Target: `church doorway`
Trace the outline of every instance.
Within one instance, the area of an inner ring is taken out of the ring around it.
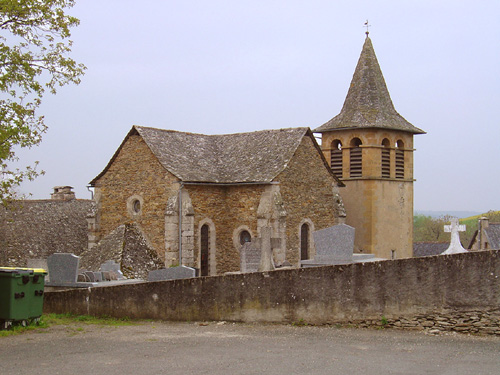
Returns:
[[[209,226],[205,223],[201,228],[201,257],[200,272],[200,276],[208,276],[209,274]]]

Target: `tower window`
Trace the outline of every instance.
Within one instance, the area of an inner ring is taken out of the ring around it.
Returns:
[[[382,143],[383,148],[381,150],[381,177],[384,178],[390,178],[390,144],[389,139],[385,138]]]
[[[396,171],[395,175],[397,179],[404,179],[405,171],[404,172],[405,167],[404,162],[404,145],[403,141],[399,140],[396,143],[396,153],[395,157],[396,167]]]
[[[355,138],[351,140],[350,157],[350,177],[362,177],[362,151],[361,147],[362,142],[359,138]]]
[[[331,161],[330,165],[333,172],[337,177],[342,178],[343,176],[343,157],[342,144],[340,140],[334,140],[331,145]]]

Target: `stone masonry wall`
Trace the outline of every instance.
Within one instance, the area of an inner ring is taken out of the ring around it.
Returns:
[[[242,226],[248,226],[253,236],[257,236],[257,219],[256,214],[261,195],[264,189],[264,185],[218,186],[195,185],[186,187],[189,191],[195,213],[194,231],[195,235],[194,244],[199,243],[200,227],[200,222],[205,219],[211,219],[215,225],[216,234],[210,233],[216,237],[216,265],[217,274],[233,271],[240,271],[240,260],[239,249],[233,244],[233,231]],[[195,263],[198,268],[200,251],[198,247],[195,252]]]
[[[366,263],[275,271],[146,283],[55,292],[46,292],[45,297],[44,313],[68,313],[184,321],[218,321],[277,322],[311,324],[353,324],[363,326],[383,326],[437,331],[452,330],[463,332],[474,332],[500,335],[500,250],[416,258],[412,258]]]
[[[107,171],[96,183],[95,199],[98,205],[97,228],[98,239],[102,238],[120,225],[130,222],[135,222],[140,225],[151,244],[158,252],[159,257],[164,259],[165,239],[165,211],[168,198],[178,190],[177,178],[164,169],[139,135],[132,135],[126,141]],[[142,201],[140,213],[135,215],[127,205],[127,201],[134,196],[140,197]]]
[[[286,169],[276,179],[280,184],[281,194],[287,214],[287,261],[298,266],[300,258],[300,240],[299,236],[300,230],[299,226],[301,221],[306,218],[310,219],[314,225],[314,230],[319,230],[337,224],[333,202],[333,187],[335,180],[325,167],[321,158],[316,151],[312,141],[309,137],[304,137],[294,156]],[[340,194],[344,193],[341,188]]]

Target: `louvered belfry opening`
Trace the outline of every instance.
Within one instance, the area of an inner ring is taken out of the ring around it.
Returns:
[[[395,157],[396,171],[395,175],[397,179],[404,179],[405,174],[404,169],[405,169],[404,160],[404,150],[403,152],[404,145],[403,141],[399,140],[398,140],[396,144],[396,152]]]
[[[350,156],[350,178],[357,177],[362,177],[362,151],[361,147],[362,142],[359,138],[355,138],[351,141]]]
[[[340,140],[334,140],[331,145],[331,168],[333,172],[338,178],[342,178],[343,176],[343,157],[342,144]]]
[[[385,138],[382,143],[381,156],[381,177],[384,178],[390,178],[390,141],[386,138]]]

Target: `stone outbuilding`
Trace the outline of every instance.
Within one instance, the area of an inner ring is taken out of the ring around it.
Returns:
[[[262,227],[271,227],[274,260],[277,266],[287,261],[298,267],[300,260],[314,257],[313,231],[343,222],[345,211],[337,188],[344,185],[334,175],[309,128],[296,128],[221,135],[205,135],[137,126],[133,126],[104,170],[90,183],[95,189],[96,213],[94,218],[89,219],[91,234],[90,248],[123,224],[134,223],[142,232],[147,242],[165,262],[165,266],[183,265],[198,268],[200,275],[214,275],[241,269],[239,251],[244,243],[260,237]]]
[[[26,267],[28,259],[37,258],[46,258],[53,253],[62,252],[71,252],[78,255],[87,250],[88,246],[87,242],[88,238],[87,215],[94,212],[94,201],[85,199],[76,199],[75,195],[70,186],[57,186],[51,195],[51,199],[27,200],[16,200],[0,206],[0,266]]]
[[[490,223],[488,217],[481,217],[478,221],[478,229],[474,233],[470,243],[467,249],[474,250],[490,250],[494,249],[496,250],[500,249],[500,223]]]

